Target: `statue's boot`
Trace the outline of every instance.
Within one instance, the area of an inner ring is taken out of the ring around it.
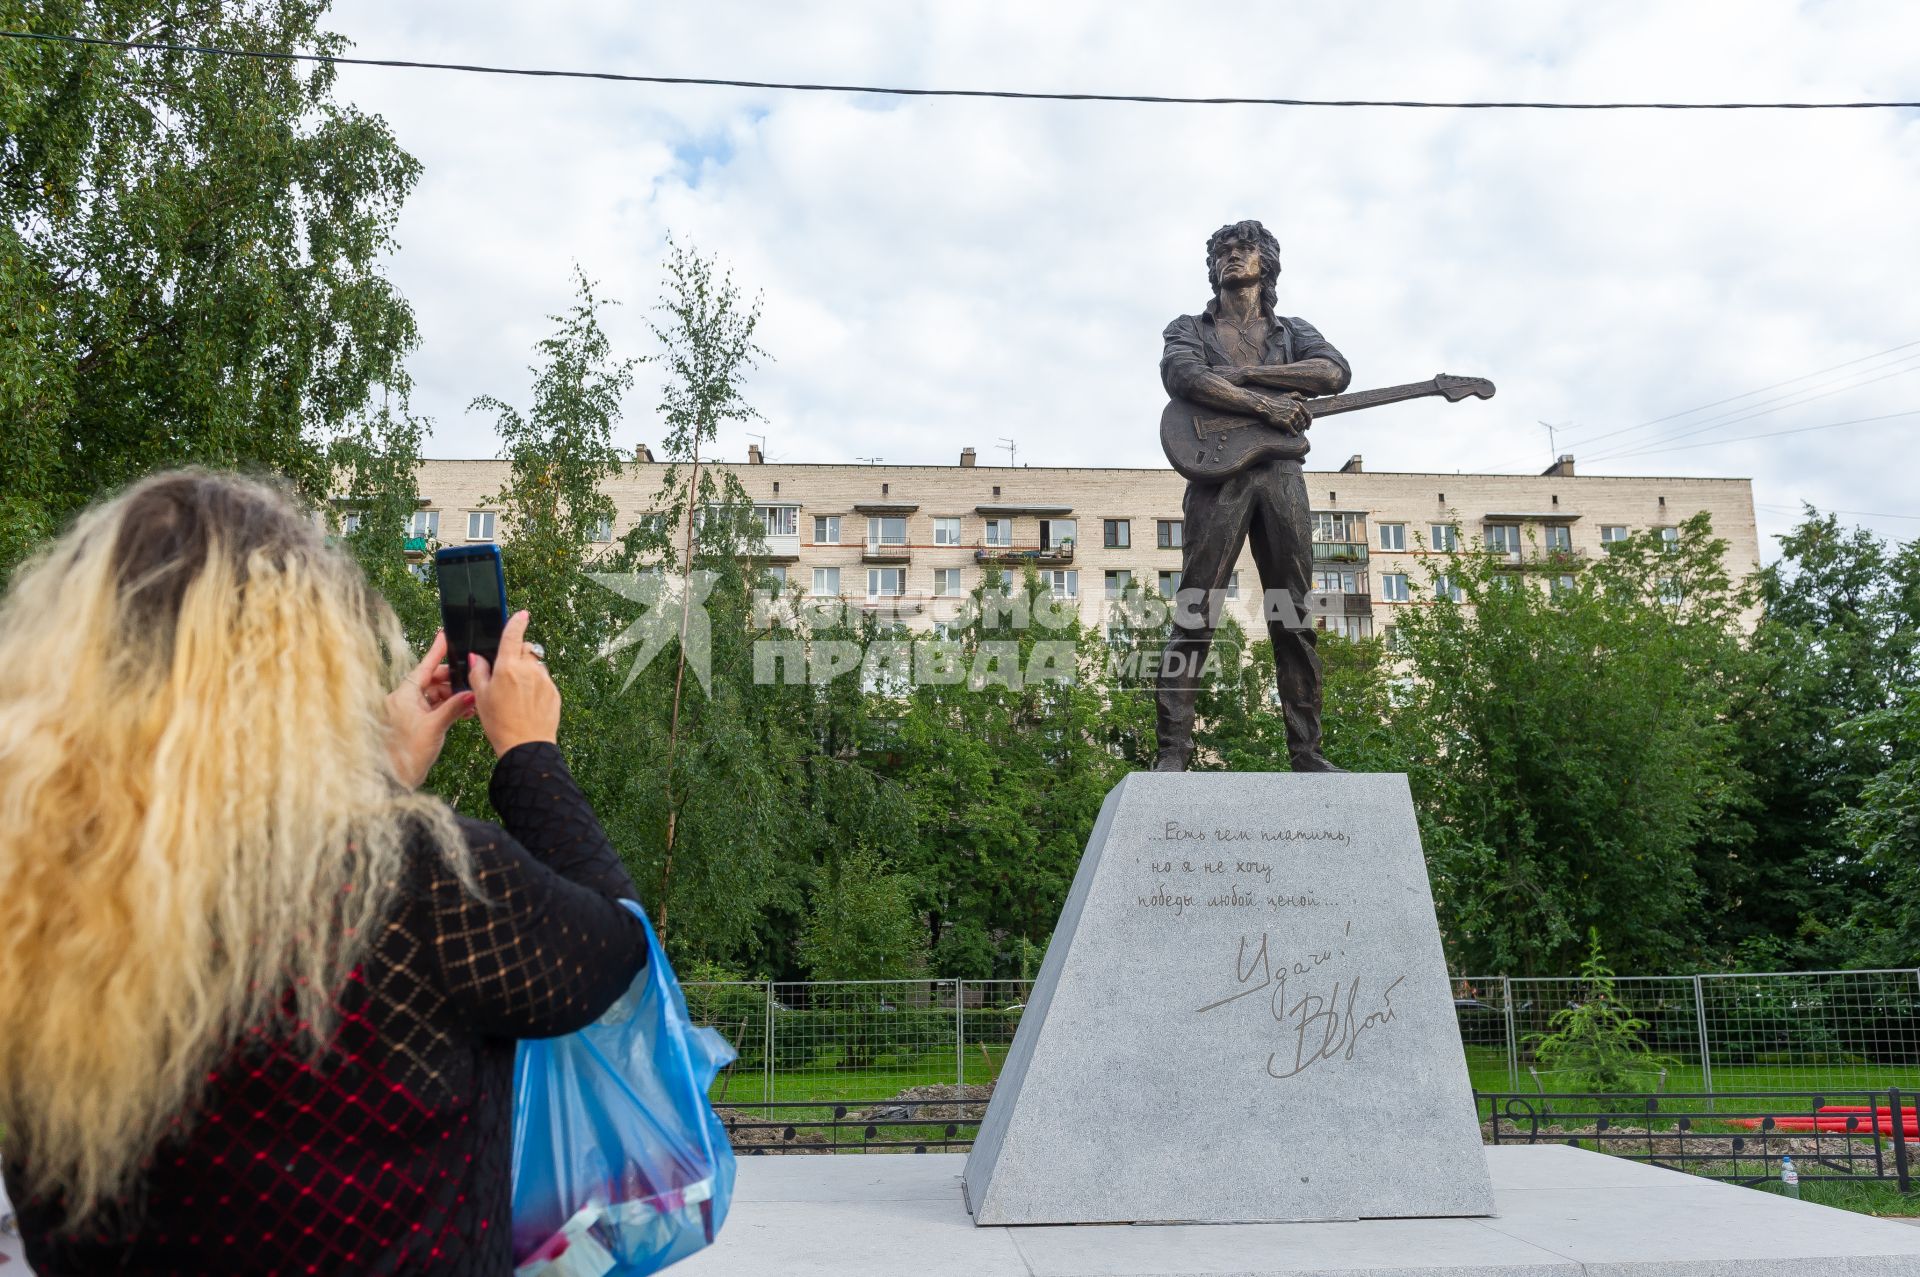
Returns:
[[[1292,770],[1301,773],[1342,773],[1346,771],[1328,761],[1321,751],[1320,705],[1316,694],[1313,703],[1300,705],[1282,704]]]
[[[1192,690],[1163,681],[1156,692],[1156,738],[1159,753],[1151,770],[1159,772],[1182,772],[1186,770],[1192,753],[1192,735],[1194,716],[1194,694]]]

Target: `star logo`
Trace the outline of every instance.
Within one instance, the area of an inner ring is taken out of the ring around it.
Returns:
[[[588,573],[589,577],[601,587],[642,606],[642,614],[618,635],[601,646],[599,655],[610,659],[630,646],[637,649],[620,690],[625,691],[649,663],[674,640],[682,641],[686,660],[703,690],[711,697],[711,625],[705,602],[718,577],[713,571],[697,570],[685,575],[657,569],[621,573]]]

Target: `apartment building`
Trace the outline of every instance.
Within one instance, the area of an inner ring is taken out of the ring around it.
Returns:
[[[734,472],[755,504],[773,572],[805,593],[883,608],[917,628],[928,628],[954,613],[991,566],[1014,573],[1033,565],[1057,598],[1075,601],[1086,623],[1101,626],[1109,616],[1106,602],[1133,584],[1168,595],[1180,587],[1183,479],[1168,468],[982,466],[969,446],[954,465],[765,463],[756,445],[745,462],[714,463]],[[1572,579],[1612,541],[1646,529],[1670,530],[1702,510],[1729,545],[1729,569],[1738,577],[1759,567],[1759,549],[1750,479],[1577,475],[1570,455],[1538,475],[1369,472],[1357,455],[1336,471],[1309,470],[1315,586],[1332,597],[1317,624],[1355,637],[1383,633],[1400,610],[1429,597],[1428,580],[1454,556],[1471,551],[1498,553],[1507,567],[1544,587]],[[507,532],[484,498],[505,486],[506,462],[497,460],[428,460],[418,472],[422,506],[413,519],[411,548],[490,540]],[[619,514],[601,533],[610,542],[655,511],[664,465],[644,458],[606,486]],[[1252,557],[1243,550],[1225,603],[1249,629],[1259,629],[1260,582]]]

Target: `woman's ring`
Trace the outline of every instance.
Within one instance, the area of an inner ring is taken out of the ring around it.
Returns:
[[[529,641],[524,644],[525,649],[533,655],[535,659],[544,662],[546,658],[544,647],[540,643]]]

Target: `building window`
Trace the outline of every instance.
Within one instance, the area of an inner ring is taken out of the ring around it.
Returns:
[[[1575,580],[1573,575],[1562,575],[1555,577],[1551,584],[1551,594],[1556,597],[1573,592],[1575,588]]]
[[[1236,570],[1231,573],[1226,589],[1226,598],[1238,600],[1239,596],[1239,572]]]
[[[1070,519],[1042,519],[1039,523],[1039,544],[1042,549],[1059,548],[1072,545],[1076,539],[1077,521]]]
[[[824,596],[838,596],[841,591],[841,569],[837,567],[814,567],[812,571],[812,594]]]
[[[1170,600],[1180,590],[1182,573],[1178,571],[1159,571],[1158,576],[1158,589],[1161,596]]]
[[[596,543],[607,543],[613,541],[613,530],[614,522],[612,518],[607,516],[597,517],[589,530],[589,539]]]
[[[767,570],[775,582],[777,590],[784,590],[788,580],[787,566],[783,564],[774,564],[768,566]]]
[[[1674,578],[1662,578],[1658,584],[1658,596],[1661,603],[1670,606],[1679,606],[1685,602],[1685,596],[1684,591],[1679,581]]]
[[[1386,573],[1381,576],[1382,598],[1387,601],[1398,602],[1408,602],[1410,597],[1408,578],[1406,573]]]
[[[1314,587],[1316,591],[1332,593],[1352,594],[1361,593],[1360,582],[1361,574],[1355,569],[1317,569],[1314,574]]]
[[[359,531],[364,523],[364,511],[351,510],[343,513],[341,517],[341,529],[342,535],[351,535]]]
[[[1315,628],[1323,632],[1331,633],[1350,640],[1365,638],[1371,636],[1371,618],[1364,616],[1332,616],[1323,615],[1315,617]]]
[[[1355,514],[1318,512],[1312,515],[1313,540],[1341,542],[1355,542],[1363,539],[1363,516]]]
[[[905,568],[887,567],[885,568],[869,568],[867,574],[867,594],[869,598],[888,597],[897,597],[904,594]]]
[[[1401,523],[1384,523],[1379,525],[1379,545],[1382,550],[1401,551],[1406,550],[1406,525]]]
[[[1123,569],[1105,571],[1105,597],[1110,600],[1120,599],[1132,585],[1132,571]]]
[[[1120,519],[1103,520],[1103,548],[1130,548],[1130,520]]]
[[[1490,552],[1505,554],[1518,554],[1521,549],[1520,526],[1512,524],[1494,524],[1487,527],[1486,547]]]
[[[815,544],[826,545],[840,544],[841,538],[841,516],[815,515],[813,522]]]
[[[471,511],[468,517],[467,540],[491,541],[495,537],[495,513],[488,511]]]
[[[961,568],[939,568],[934,571],[934,595],[942,597],[956,597],[962,594]]]
[[[870,544],[889,546],[905,546],[907,542],[907,521],[905,517],[897,516],[873,516],[868,519],[867,539]]]
[[[1460,587],[1453,583],[1450,577],[1444,574],[1436,577],[1434,585],[1434,589],[1436,598],[1444,598],[1456,603],[1464,602],[1464,592]]]
[[[1676,552],[1679,547],[1679,529],[1675,527],[1664,527],[1659,529],[1659,537],[1663,551],[1670,552]]]
[[[957,517],[938,517],[933,520],[933,544],[937,547],[958,547],[961,543],[961,519]]]
[[[421,539],[431,539],[438,537],[439,523],[439,512],[435,510],[419,510],[412,514],[409,524],[409,537]]]
[[[1602,525],[1600,531],[1600,541],[1603,546],[1625,541],[1628,536],[1628,528],[1624,525]]]
[[[1056,599],[1076,599],[1078,595],[1077,585],[1078,571],[1070,569],[1056,569],[1048,573],[1051,596]]]
[[[1183,543],[1183,520],[1157,520],[1157,548],[1168,549],[1182,548]]]
[[[985,520],[984,531],[984,544],[989,547],[1010,547],[1012,543],[1012,520],[1004,517]]]
[[[788,505],[778,506],[755,506],[755,513],[766,536],[797,536],[797,507]]]
[[[1543,527],[1543,537],[1546,551],[1553,553],[1570,553],[1572,549],[1571,530],[1569,526],[1562,524],[1552,524]]]
[[[1458,527],[1452,524],[1436,524],[1430,525],[1430,546],[1435,551],[1453,553],[1458,551]]]

